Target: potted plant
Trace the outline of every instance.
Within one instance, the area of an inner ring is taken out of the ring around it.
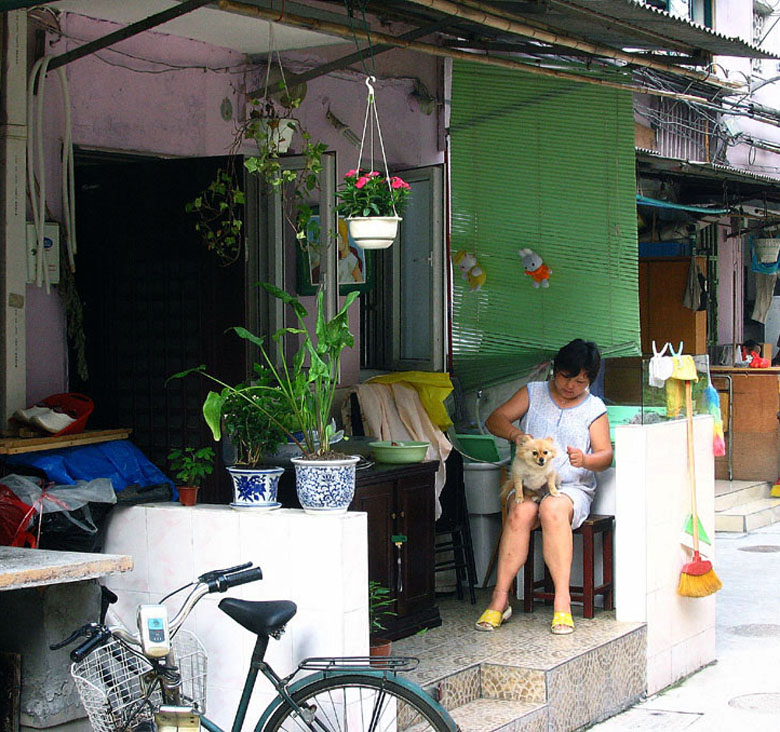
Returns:
[[[186,204],[185,210],[198,216],[196,227],[207,247],[217,255],[225,266],[238,260],[241,249],[245,198],[234,163],[236,157],[247,140],[254,142],[254,149],[243,161],[245,169],[262,180],[268,191],[278,194],[281,198],[283,214],[302,246],[311,246],[307,241],[307,228],[313,215],[313,210],[309,201],[319,185],[319,175],[322,170],[322,155],[328,149],[324,143],[313,141],[311,136],[291,114],[290,109],[280,108],[268,91],[263,98],[249,100],[253,108],[248,117],[237,129],[229,153],[229,162],[226,169],[219,169],[214,180],[192,201]],[[300,155],[304,163],[293,169],[285,165],[284,159],[296,131],[302,141]],[[281,81],[276,91],[285,90]],[[298,100],[293,100],[292,107],[297,106]]]
[[[391,596],[390,590],[377,581],[371,580],[369,584],[369,616],[370,656],[389,656],[392,642],[385,638],[381,637],[381,632],[387,630],[383,620],[388,616],[397,614],[389,609],[395,601]]]
[[[203,407],[204,417],[216,440],[220,439],[226,410],[235,398],[242,400],[280,429],[301,451],[302,457],[292,459],[296,472],[296,486],[299,500],[305,511],[312,513],[344,513],[354,496],[355,466],[360,457],[335,452],[330,447],[336,431],[330,415],[340,371],[340,361],[343,350],[353,345],[354,339],[349,329],[347,310],[360,293],[349,292],[341,309],[329,321],[324,318],[322,290],[317,294],[317,310],[313,335],[305,321],[309,313],[298,299],[269,283],[261,283],[268,292],[292,307],[300,327],[279,329],[272,337],[278,344],[288,332],[301,339],[299,349],[289,365],[283,361],[278,367],[267,351],[263,340],[242,327],[234,327],[236,334],[258,347],[263,363],[255,365],[255,372],[270,375],[271,383],[255,383],[251,387],[230,385],[206,372],[205,365],[176,374],[169,378],[179,378],[196,371],[223,387],[221,392],[209,392]],[[281,411],[276,413],[271,405],[278,405]]]
[[[195,228],[201,235],[203,241],[209,250],[214,252],[225,266],[238,260],[241,249],[245,195],[239,184],[237,175],[231,160],[227,168],[218,168],[215,178],[208,185],[196,198],[185,205],[185,211],[197,216]]]
[[[221,429],[213,435],[218,441],[223,433],[228,438],[234,453],[231,465],[225,466],[233,482],[233,501],[230,505],[236,508],[269,508],[277,506],[278,483],[284,469],[260,465],[265,457],[275,451],[287,439],[282,425],[290,422],[289,413],[279,395],[273,390],[266,388],[271,379],[269,371],[260,364],[255,364],[253,383],[225,387],[220,394],[210,392],[204,405],[204,414],[217,412],[216,420]]]
[[[168,455],[168,461],[177,479],[182,482],[178,487],[179,499],[182,505],[189,506],[195,505],[199,488],[203,480],[213,472],[214,450],[209,447],[196,448],[192,447],[186,447],[182,449],[172,449]]]
[[[345,176],[341,187],[336,194],[339,201],[337,208],[338,213],[347,220],[350,234],[358,245],[367,249],[388,248],[396,238],[399,223],[402,219],[400,215],[410,192],[410,186],[399,177],[383,175],[376,171],[350,170]]]

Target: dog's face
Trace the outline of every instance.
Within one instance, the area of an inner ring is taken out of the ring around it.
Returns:
[[[554,440],[550,437],[527,440],[517,447],[516,454],[516,459],[520,460],[530,468],[536,470],[542,470],[549,469],[553,460],[557,454],[554,444]]]

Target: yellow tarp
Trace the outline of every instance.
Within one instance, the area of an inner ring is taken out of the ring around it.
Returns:
[[[401,382],[406,382],[415,388],[419,395],[421,403],[433,423],[439,427],[442,431],[446,431],[453,423],[444,405],[444,401],[453,389],[449,374],[437,372],[408,371],[406,372],[395,372],[374,377],[367,381],[369,382],[389,384]]]

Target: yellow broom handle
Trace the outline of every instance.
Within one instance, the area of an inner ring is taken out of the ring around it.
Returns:
[[[695,552],[699,552],[699,540],[698,521],[696,497],[696,487],[694,453],[694,440],[692,406],[692,382],[686,379],[685,384],[686,416],[687,438],[688,470],[691,493],[692,526],[693,544],[693,548]]]

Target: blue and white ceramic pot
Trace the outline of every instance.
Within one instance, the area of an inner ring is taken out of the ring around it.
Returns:
[[[301,458],[292,458],[296,473],[296,486],[298,498],[305,512],[313,514],[325,513],[330,515],[345,513],[354,496],[355,486],[355,467],[360,458],[356,456],[350,456],[342,459],[322,460],[312,460]]]
[[[226,468],[233,481],[233,506],[242,507],[248,507],[267,506],[276,502],[279,480],[284,471],[282,467],[262,468],[242,468],[234,466],[230,466]]]

